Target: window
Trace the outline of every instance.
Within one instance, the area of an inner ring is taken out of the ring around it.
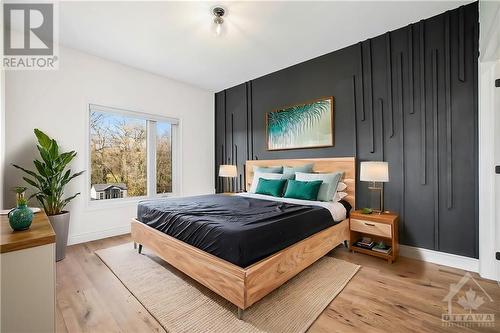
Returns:
[[[89,144],[90,186],[90,200],[104,200],[151,196],[173,193],[175,188],[174,164],[175,160],[175,136],[178,120],[142,114],[94,105],[89,106],[89,126],[90,140]]]
[[[172,127],[171,123],[165,122],[157,122],[156,125],[156,190],[158,194],[163,193],[168,193],[172,192],[172,149],[171,145],[172,141]]]

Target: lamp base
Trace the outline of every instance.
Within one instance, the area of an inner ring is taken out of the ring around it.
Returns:
[[[368,187],[369,190],[374,191],[379,191],[379,196],[380,202],[379,200],[380,206],[379,204],[380,209],[376,210],[374,210],[374,213],[376,213],[380,214],[384,212],[384,203],[383,188],[383,184],[382,182],[380,187],[376,186],[376,182],[373,182],[371,186]]]

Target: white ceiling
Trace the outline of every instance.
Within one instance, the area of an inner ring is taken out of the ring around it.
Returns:
[[[218,91],[344,47],[360,41],[455,8],[465,3],[458,1],[390,2],[258,2],[60,2],[60,44],[134,67],[178,80],[213,91]],[[218,38],[212,33],[210,8],[220,3],[229,11],[225,22],[226,34]]]

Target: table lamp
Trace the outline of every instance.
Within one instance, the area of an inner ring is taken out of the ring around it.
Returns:
[[[360,162],[360,181],[365,181],[373,183],[368,188],[372,191],[379,191],[380,195],[380,207],[379,214],[384,212],[383,182],[389,182],[388,166],[388,162],[378,161],[369,161],[365,162]],[[379,182],[381,185],[377,186]]]
[[[237,177],[237,167],[234,165],[220,165],[219,170],[219,177],[228,178],[233,178]],[[224,182],[223,184],[223,189],[225,189]]]

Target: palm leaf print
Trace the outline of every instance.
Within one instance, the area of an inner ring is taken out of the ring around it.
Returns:
[[[308,104],[295,106],[285,109],[268,113],[268,135],[269,145],[272,147],[282,147],[293,138],[301,134],[306,130],[311,128],[316,125],[323,115],[324,113],[329,112],[331,100],[327,99]]]

